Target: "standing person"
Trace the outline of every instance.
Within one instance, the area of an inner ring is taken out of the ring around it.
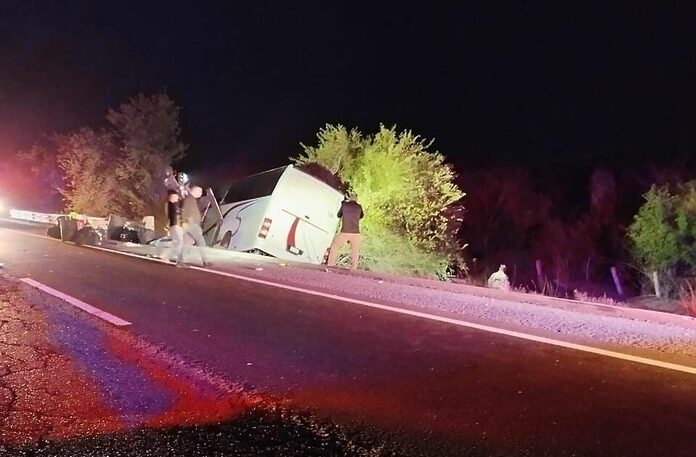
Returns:
[[[164,185],[167,191],[173,190],[174,191],[179,192],[179,184],[177,180],[177,175],[172,166],[168,166],[165,171]]]
[[[189,178],[187,174],[183,172],[179,172],[176,176],[176,179],[179,186],[179,192],[182,199],[184,199],[189,195],[191,190]]]
[[[168,224],[168,228],[169,234],[172,240],[172,245],[170,249],[166,251],[162,257],[168,260],[172,260],[171,252],[174,251],[174,259],[178,261],[182,256],[184,245],[184,234],[182,226],[182,223],[180,199],[178,192],[170,189],[168,192],[168,197],[166,207],[166,213]]]
[[[182,200],[187,196],[190,190],[189,185],[189,179],[187,174],[183,172],[177,172],[170,166],[168,166],[165,171],[164,185],[167,190],[173,190],[177,192]]]
[[[330,250],[327,264],[332,267],[335,266],[339,249],[344,243],[349,242],[351,249],[351,270],[357,269],[360,255],[361,239],[359,224],[364,215],[362,207],[357,201],[357,194],[351,193],[347,201],[343,202],[339,210],[337,215],[341,220],[341,231],[335,235]]]
[[[182,211],[183,233],[188,234],[192,237],[196,245],[199,249],[200,256],[204,267],[211,266],[207,260],[206,255],[204,250],[206,245],[201,225],[202,217],[198,202],[198,200],[202,195],[202,187],[195,186],[190,189],[189,195],[184,200],[182,206]],[[178,260],[178,264],[183,262],[183,248]]]

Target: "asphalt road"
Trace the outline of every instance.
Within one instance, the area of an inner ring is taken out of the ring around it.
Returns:
[[[128,330],[154,343],[163,344],[186,359],[205,365],[229,380],[266,395],[286,399],[294,408],[309,410],[336,423],[364,429],[407,443],[413,453],[434,455],[476,449],[495,455],[696,456],[696,376],[384,311],[191,270],[187,270],[32,237],[7,230],[44,231],[28,225],[0,222],[0,260],[14,276],[27,276],[133,323]]]

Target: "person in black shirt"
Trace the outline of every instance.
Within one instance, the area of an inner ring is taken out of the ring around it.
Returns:
[[[175,259],[177,260],[177,266],[184,263],[179,261],[184,249],[184,234],[182,226],[182,213],[179,194],[176,190],[169,190],[166,208],[166,214],[168,222],[168,228],[169,234],[172,240],[172,247],[163,257],[171,261]],[[173,250],[174,256],[169,255]]]
[[[348,200],[342,203],[337,215],[342,221],[340,232],[336,234],[330,248],[327,264],[332,267],[335,266],[339,250],[341,246],[348,242],[351,248],[351,269],[355,270],[358,266],[361,246],[360,221],[364,215],[362,207],[357,201],[357,195],[353,193],[349,196]]]

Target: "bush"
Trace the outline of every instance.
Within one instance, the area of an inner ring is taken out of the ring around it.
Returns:
[[[677,187],[677,191],[673,193],[666,187],[653,187],[644,195],[645,201],[634,218],[633,222],[629,228],[628,235],[631,241],[633,256],[640,268],[648,275],[657,272],[663,284],[664,296],[671,296],[676,294],[680,277],[693,275],[696,270],[696,180]]]
[[[357,129],[348,130],[342,126],[328,125],[317,134],[318,146],[304,146],[304,153],[292,160],[299,165],[318,164],[336,176],[359,196],[359,200],[366,213],[362,223],[363,233],[362,266],[369,269],[394,273],[434,277],[446,277],[451,264],[461,262],[461,245],[456,238],[457,224],[452,224],[449,216],[452,205],[458,202],[464,195],[454,183],[455,173],[442,154],[427,151],[431,144],[409,131],[397,132],[395,127],[389,128],[382,126],[376,134],[363,136]]]

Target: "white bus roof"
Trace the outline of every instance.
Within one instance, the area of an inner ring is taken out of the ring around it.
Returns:
[[[315,181],[339,193],[339,191],[325,182],[306,172],[297,168],[291,164],[244,177],[235,181],[227,187],[222,199],[222,204],[243,201],[268,196],[272,194],[278,182],[287,170],[291,168],[311,178]]]

